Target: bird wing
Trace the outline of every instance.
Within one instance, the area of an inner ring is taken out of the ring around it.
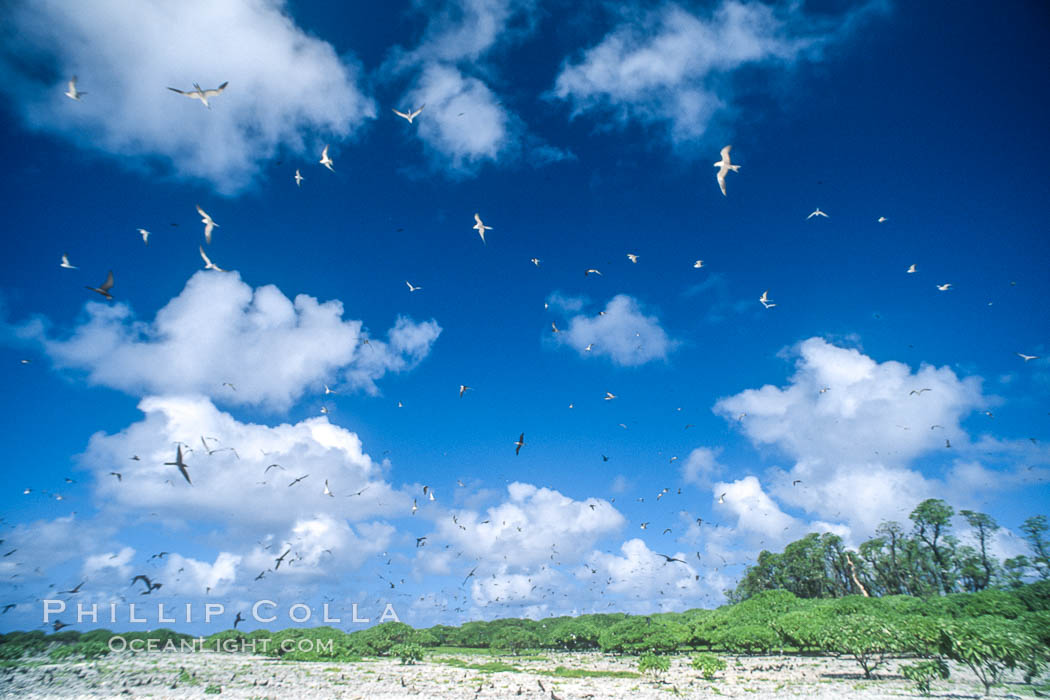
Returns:
[[[99,290],[103,292],[106,292],[114,286],[114,279],[113,272],[109,270],[106,280],[100,285]]]
[[[211,97],[219,95],[228,85],[228,81],[223,83],[215,89],[211,89],[205,90],[201,93],[206,97]]]
[[[409,115],[413,118],[413,119],[420,114],[424,107],[425,107],[425,103]]]
[[[725,176],[728,169],[724,166],[722,166],[716,175],[717,181],[724,196],[727,196],[726,189],[726,183]]]
[[[730,159],[730,153],[732,146],[728,145],[721,149],[720,153],[722,160],[728,163]]]
[[[199,247],[200,254],[206,265],[206,267],[212,267],[213,264],[208,257],[204,251],[202,246]],[[203,442],[203,437],[202,440]]]
[[[167,88],[169,90],[177,93],[181,95],[187,96],[192,98],[196,95],[175,88],[169,87]]]
[[[395,109],[391,109],[396,115],[401,117],[407,120],[410,120],[414,115],[410,116],[410,114],[407,114],[399,111]]]

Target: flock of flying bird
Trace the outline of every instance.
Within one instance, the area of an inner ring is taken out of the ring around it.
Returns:
[[[206,270],[223,271],[207,255],[203,246],[211,243],[214,229],[220,227],[201,206],[197,204],[196,209],[204,226],[204,244],[197,246]],[[731,172],[739,172],[741,166],[731,161],[730,155],[732,146],[727,145],[720,151],[720,160],[712,164],[717,168],[716,181],[723,195],[727,196],[727,175]],[[212,107],[209,101],[221,95],[228,86],[228,81],[213,89],[203,89],[195,82],[193,90],[186,91],[170,87],[168,89],[187,98],[199,100],[209,111]],[[256,581],[260,580],[269,572],[276,572],[284,562],[290,567],[295,561],[302,561],[302,554],[293,552],[293,543],[285,542],[283,553],[275,557],[273,567],[262,571],[255,577]],[[165,466],[173,466],[189,486],[193,485],[183,449],[183,444],[179,443],[176,447],[174,462],[164,462]],[[113,297],[110,291],[114,286],[114,274],[110,270],[101,284],[96,287],[84,285],[90,290],[111,301]],[[138,574],[131,581],[132,586],[141,581],[145,587],[140,595],[148,595],[161,588],[163,584],[153,580],[145,574]],[[473,227],[484,245],[487,231],[495,230],[493,226],[486,225],[477,211],[473,217],[475,222]],[[404,112],[394,109],[394,114],[412,124],[421,114],[426,105],[422,105],[418,108]],[[79,91],[77,87],[77,79],[75,75],[68,83],[68,88],[65,95],[74,100],[79,101],[88,93]],[[335,173],[334,162],[329,153],[329,146],[325,145],[318,163],[330,171]],[[775,307],[776,303],[769,298],[769,290],[764,290],[758,299],[764,308],[769,309]],[[200,436],[206,452],[209,456],[219,451],[229,450],[236,454],[235,448],[230,447],[214,449],[210,448],[204,436]],[[665,560],[665,565],[675,563],[687,564],[685,560],[671,555],[656,553]],[[67,254],[62,254],[60,267],[73,270],[79,269],[71,263]],[[516,456],[526,444],[523,431],[514,443]],[[431,501],[436,500],[433,489],[426,484],[423,488],[423,496]],[[818,207],[805,218],[831,218]],[[301,483],[311,475],[305,474],[294,478],[287,485],[288,489]],[[71,595],[75,595],[81,592],[81,587],[87,582],[82,582],[76,586],[60,593]],[[329,497],[336,497],[325,478],[322,494]],[[300,169],[295,169],[294,180],[298,188],[305,179],[302,175]],[[264,477],[273,469],[286,470],[282,465],[274,463],[267,466],[263,473]],[[148,245],[150,234],[148,230],[140,228],[138,232],[141,236],[144,244]],[[455,592],[450,598],[465,604],[468,597]],[[422,291],[422,287],[414,285],[406,279],[405,283],[410,292]],[[603,275],[597,268],[589,268],[584,272],[585,276]],[[427,536],[416,538],[416,548],[426,547]],[[1019,353],[1015,353],[1026,362],[1038,358],[1038,356]],[[640,256],[628,252],[627,257],[631,264],[637,264]],[[459,398],[473,388],[465,385],[459,385]],[[474,575],[478,568],[477,564],[467,575],[462,585],[466,584]],[[379,578],[388,583],[391,589],[396,587],[396,583],[378,573]],[[951,283],[937,284],[937,290],[946,291],[951,288]],[[558,555],[556,546],[552,544],[551,560],[556,563]],[[544,595],[555,596],[558,591],[554,586],[550,586]],[[670,491],[665,487],[656,496],[657,502]],[[699,269],[704,267],[704,261],[698,259],[693,263],[693,267]],[[109,473],[121,482],[124,478],[120,472],[114,471]],[[616,399],[615,395],[607,391],[603,400],[610,401]],[[465,525],[460,524],[456,516],[452,515],[452,522],[462,529],[466,529]],[[912,395],[920,395],[930,389],[924,388],[911,391]],[[913,264],[905,271],[909,274],[917,273],[917,266]],[[150,560],[163,558],[168,552],[162,552],[151,556]],[[414,516],[418,508],[418,502],[414,498],[411,513]],[[361,496],[369,487],[368,486],[348,496]],[[324,390],[325,395],[337,393],[325,385]],[[54,625],[55,630],[68,625],[56,621]],[[532,258],[531,262],[538,267],[541,262],[539,258]],[[4,614],[16,604],[8,604],[3,607]],[[717,503],[725,503],[726,494],[722,493]],[[551,323],[554,334],[560,332],[555,323]],[[642,522],[641,529],[648,529],[650,522]],[[886,217],[881,216],[876,220],[880,223],[887,221]],[[238,612],[238,618],[234,624],[244,620]],[[233,385],[227,382],[223,384],[235,390]],[[697,525],[703,525],[703,519],[697,519]],[[821,393],[828,391],[830,387],[821,388]],[[593,348],[593,342],[584,349],[589,350]],[[671,532],[671,528],[665,528],[664,534]],[[328,410],[323,406],[321,412],[326,414]],[[700,552],[696,552],[696,558],[701,560]],[[795,480],[792,484],[797,486],[801,481]],[[602,455],[603,461],[608,461],[608,457]],[[32,489],[26,489],[25,494],[31,493]],[[535,583],[533,590],[542,585]],[[15,553],[12,549],[5,557]],[[597,570],[592,568],[592,574],[597,574]],[[463,607],[457,607],[456,611],[462,611]],[[132,460],[139,461],[137,454]],[[257,483],[266,485],[266,480]],[[480,524],[489,524],[488,519]],[[672,457],[671,462],[675,461],[678,457]],[[460,480],[458,486],[465,486]],[[71,478],[65,481],[72,483]],[[387,566],[392,562],[388,559]],[[187,452],[193,451],[187,447]],[[605,584],[611,583],[611,578]],[[568,592],[562,592],[566,597]],[[637,500],[644,501],[644,497]],[[265,547],[272,547],[272,543]],[[385,551],[382,556],[387,557]],[[367,343],[365,338],[362,342]]]

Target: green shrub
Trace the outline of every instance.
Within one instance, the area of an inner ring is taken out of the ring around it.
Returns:
[[[902,666],[900,670],[902,675],[907,679],[915,682],[920,693],[924,696],[930,695],[932,681],[938,679],[948,679],[950,674],[948,666],[944,660],[939,658],[931,660],[921,661],[914,664]]]
[[[221,694],[222,691],[220,686],[215,684],[210,684],[203,690],[204,694]]]
[[[62,645],[55,647],[49,651],[48,656],[52,661],[57,662],[67,659],[75,655],[75,651],[72,645]]]
[[[97,641],[81,641],[72,647],[75,652],[87,659],[97,659],[110,653],[110,649],[107,642]]]
[[[725,629],[716,637],[716,643],[732,653],[766,653],[782,645],[780,637],[775,630],[768,626],[752,625],[740,625]]]
[[[423,660],[424,653],[421,645],[414,643],[402,643],[394,646],[390,649],[389,655],[393,657],[399,658],[402,664],[413,664]]]
[[[850,614],[834,617],[826,627],[823,648],[828,651],[851,656],[860,664],[866,678],[870,679],[872,671],[883,663],[888,656],[902,650],[901,633],[889,616],[878,616],[867,614]]]
[[[710,681],[714,679],[717,672],[725,670],[726,664],[722,658],[712,653],[702,653],[693,657],[691,663],[693,668],[700,671],[705,680]]]
[[[670,666],[670,661],[667,657],[654,654],[650,652],[644,654],[639,658],[638,667],[640,672],[656,677],[669,670]]]
[[[1007,670],[1039,664],[1043,652],[1037,640],[1028,634],[1020,623],[992,616],[972,618],[950,621],[943,626],[941,637],[941,652],[949,658],[968,666],[983,684],[986,695],[990,694],[991,687],[999,683]]]

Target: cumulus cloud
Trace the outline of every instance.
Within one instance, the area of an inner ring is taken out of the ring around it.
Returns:
[[[120,579],[128,578],[131,572],[131,560],[135,553],[134,549],[130,547],[124,547],[118,552],[106,552],[86,557],[82,567],[82,575],[86,578],[92,578],[98,574],[113,575]]]
[[[625,9],[623,22],[576,60],[564,63],[551,94],[570,103],[574,115],[591,111],[611,113],[622,125],[630,122],[665,126],[672,142],[678,143],[700,139],[714,118],[730,108],[731,77],[743,67],[789,64],[804,57],[817,57],[820,47],[836,37],[828,24],[822,34],[820,21],[802,15],[798,3],[778,9],[761,3],[726,0],[710,12],[696,13],[672,1],[652,10]],[[838,27],[847,27],[870,10],[866,6],[836,20]]]
[[[495,72],[489,61],[495,49],[513,44],[533,32],[536,16],[536,0],[422,0],[415,5],[428,16],[428,23],[419,44],[411,49],[395,48],[382,71],[389,75],[412,74],[412,82],[401,102],[405,108],[414,108],[425,104],[425,110],[417,119],[417,133],[433,165],[448,173],[473,174],[483,163],[518,156],[524,149],[533,164],[540,165],[568,158],[571,154],[550,146],[533,136],[528,136],[521,118],[504,104],[493,88]]]
[[[682,465],[681,470],[683,480],[688,483],[692,483],[703,487],[710,486],[714,477],[718,476],[724,468],[717,460],[719,450],[702,447],[692,451]]]
[[[556,342],[568,345],[578,351],[581,356],[605,356],[615,364],[623,366],[636,366],[655,360],[666,359],[676,343],[669,338],[656,316],[645,315],[636,299],[621,293],[610,300],[602,313],[595,316],[577,315],[570,320],[567,327],[553,337]]]
[[[713,409],[739,427],[756,446],[772,446],[795,461],[789,471],[772,470],[771,493],[785,503],[824,517],[849,522],[859,536],[868,536],[883,518],[903,518],[923,498],[943,494],[945,486],[911,467],[916,458],[944,453],[948,439],[956,453],[965,453],[973,447],[960,422],[973,411],[988,404],[978,377],[959,378],[951,369],[923,365],[914,373],[906,364],[890,361],[880,363],[854,349],[838,347],[818,337],[801,342],[792,352],[797,355],[796,370],[784,388],[768,385],[719,400]]]
[[[408,509],[409,499],[384,481],[385,467],[368,457],[358,436],[320,416],[294,424],[266,425],[240,422],[203,397],[147,397],[138,404],[145,418],[114,434],[95,434],[80,461],[96,476],[96,495],[114,515],[152,513],[170,522],[207,522],[235,529],[281,532],[326,514],[360,521],[395,508]],[[174,461],[176,443],[184,444],[183,453],[192,484],[186,483],[177,469],[163,463]],[[322,487],[326,478],[337,497],[324,496]],[[291,488],[288,483],[306,473],[309,477]],[[122,477],[118,480],[109,474],[117,464]],[[350,494],[364,489],[364,493],[347,502]]]
[[[606,501],[594,498],[578,501],[563,495],[557,491],[515,481],[507,487],[508,500],[486,510],[484,516],[477,511],[465,510],[454,511],[455,523],[451,517],[442,518],[429,538],[431,542],[449,543],[460,559],[465,575],[473,565],[465,566],[470,562],[482,562],[481,570],[506,572],[507,567],[524,570],[546,564],[580,561],[598,538],[621,528],[626,522],[622,515]],[[435,550],[421,550],[417,556],[425,570],[448,572],[451,553]]]
[[[690,602],[695,604],[697,598],[706,591],[698,579],[698,573],[690,563],[687,554],[682,552],[666,553],[670,556],[687,562],[670,562],[649,548],[643,540],[635,538],[623,543],[620,549],[621,555],[594,551],[587,561],[589,566],[579,568],[576,577],[585,579],[593,575],[591,569],[596,570],[599,577],[608,581],[607,591],[623,595],[625,609],[648,612],[655,606],[664,611],[680,611]]]
[[[441,330],[435,321],[417,323],[401,318],[389,333],[387,342],[366,339],[360,320],[343,320],[343,305],[338,301],[321,302],[305,294],[291,300],[273,285],[252,289],[235,274],[199,272],[191,277],[183,291],[159,311],[152,322],[137,321],[127,304],[87,303],[87,319],[66,339],[49,338],[40,323],[23,326],[21,335],[38,338],[57,367],[86,371],[88,382],[138,394],[204,393],[234,404],[262,404],[274,409],[286,409],[309,388],[346,381],[349,385],[376,394],[375,382],[386,373],[411,369],[426,356]]]
[[[31,127],[63,135],[76,143],[125,158],[152,157],[168,162],[175,174],[206,180],[228,194],[243,188],[282,147],[298,152],[317,146],[304,140],[305,133],[321,132],[334,139],[346,138],[375,113],[374,101],[362,91],[360,71],[354,60],[339,56],[330,44],[304,32],[292,21],[281,0],[239,0],[217,3],[206,0],[121,2],[117,0],[83,3],[44,0],[16,4],[5,16],[14,31],[5,34],[9,50],[0,64],[1,84],[16,97],[24,119]],[[227,81],[230,85],[209,110],[164,88],[170,86],[189,91],[195,81],[208,89]],[[63,96],[65,83],[73,73],[79,76],[78,88],[87,94],[80,103]],[[33,64],[50,66],[43,76],[11,57],[33,57]]]
[[[428,153],[459,171],[472,171],[483,161],[495,161],[511,144],[511,133],[517,130],[516,119],[501,104],[498,98],[482,80],[465,74],[451,64],[431,63],[425,66],[416,84],[407,97],[408,104],[418,105],[425,104],[425,117],[417,120],[417,131]]]
[[[780,539],[785,531],[796,524],[795,519],[783,512],[762,488],[758,479],[753,475],[731,482],[721,482],[714,485],[713,494],[717,497],[724,495],[723,502],[716,504],[718,511],[737,517],[736,525],[737,529],[766,536]]]

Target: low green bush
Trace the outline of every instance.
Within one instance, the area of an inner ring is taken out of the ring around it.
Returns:
[[[905,678],[916,683],[918,691],[924,696],[929,696],[931,692],[931,682],[937,679],[948,679],[950,674],[948,664],[942,659],[932,659],[918,662],[910,665],[901,666],[900,671]]]
[[[714,680],[717,672],[725,670],[726,664],[722,658],[712,653],[707,652],[698,654],[692,658],[691,664],[693,668],[700,671],[704,679],[708,681]]]

